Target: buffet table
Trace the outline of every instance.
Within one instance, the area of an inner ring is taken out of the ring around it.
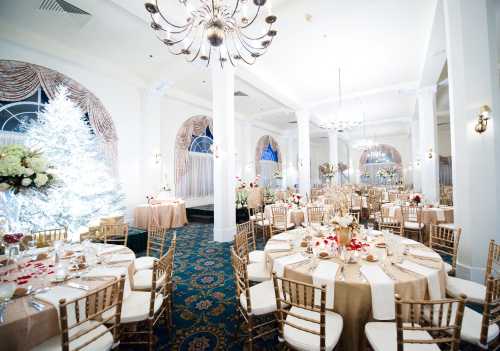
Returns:
[[[373,320],[373,315],[371,286],[361,273],[360,267],[379,266],[393,282],[395,292],[405,299],[429,299],[428,277],[393,265],[386,258],[386,250],[382,248],[377,248],[375,244],[383,241],[383,237],[369,237],[367,241],[369,245],[366,251],[378,260],[374,262],[369,262],[361,257],[354,263],[345,263],[337,256],[324,259],[307,257],[305,250],[300,244],[305,235],[311,235],[308,229],[300,228],[280,234],[280,239],[287,238],[290,245],[290,251],[278,250],[272,251],[278,241],[272,239],[268,241],[265,248],[267,269],[269,273],[274,270],[278,275],[276,261],[285,260],[292,255],[301,254],[307,258],[302,262],[285,265],[282,275],[286,278],[313,284],[313,273],[321,262],[335,262],[339,268],[334,279],[333,300],[333,310],[343,317],[343,328],[342,337],[343,347],[353,351],[365,349],[364,327],[367,322]],[[434,297],[445,297],[446,275],[442,259],[436,253],[417,242],[407,239],[403,239],[405,244],[409,249],[410,254],[404,256],[404,260],[419,264],[422,268],[432,271],[435,276],[434,282],[438,281],[439,285],[432,290]],[[422,252],[432,254],[432,259],[412,255],[411,253]],[[324,238],[313,237],[313,241],[322,242]],[[389,304],[394,303],[389,300]]]
[[[157,204],[144,204],[135,208],[134,215],[134,222],[136,227],[147,230],[151,226],[157,226],[167,228],[176,228],[181,227],[188,223],[185,202],[181,200],[178,200],[173,202],[164,202]]]
[[[30,289],[34,291],[33,295],[14,298],[7,305],[4,316],[5,320],[0,326],[0,339],[2,343],[1,350],[20,351],[29,350],[54,336],[60,334],[58,307],[45,301],[53,291],[55,287],[62,287],[73,295],[77,294],[84,295],[89,292],[105,285],[123,274],[127,275],[124,291],[124,298],[131,290],[135,255],[128,247],[106,244],[90,244],[94,249],[101,264],[79,271],[70,271],[69,279],[62,282],[52,282],[57,273],[51,251],[46,251],[49,257],[43,260],[35,261],[30,261],[29,258],[21,262],[22,272],[11,266],[5,266],[0,269],[0,275],[16,280],[18,288]],[[66,249],[77,254],[85,248],[80,244],[73,244]],[[44,305],[42,310],[35,309],[30,302],[33,297],[37,303]],[[89,291],[69,286],[72,282],[85,286]],[[47,284],[48,291],[37,293],[36,290]],[[68,257],[60,261],[71,265],[72,259]]]

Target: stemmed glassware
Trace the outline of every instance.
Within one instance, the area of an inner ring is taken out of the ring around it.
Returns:
[[[18,285],[13,280],[9,280],[9,276],[10,275],[6,274],[0,278],[0,323],[4,323],[4,315],[6,308],[7,303],[9,302],[13,295]]]

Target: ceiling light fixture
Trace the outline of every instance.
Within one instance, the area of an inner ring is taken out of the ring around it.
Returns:
[[[338,91],[339,96],[338,99],[338,103],[339,103],[336,115],[335,117],[331,119],[320,124],[320,128],[331,130],[332,129],[338,132],[343,132],[352,129],[361,125],[362,123],[361,119],[360,119],[355,116],[349,116],[345,111],[342,105],[342,99],[341,76],[341,70],[339,67],[338,72],[338,84],[339,82]]]
[[[187,62],[192,62],[198,59],[205,62],[208,66],[213,58],[220,62],[221,67],[228,61],[234,66],[238,61],[242,61],[250,65],[254,64],[257,58],[263,55],[272,42],[277,33],[272,27],[278,18],[272,14],[271,0],[238,0],[234,1],[222,0],[178,0],[179,7],[184,7],[186,17],[184,21],[176,23],[167,17],[167,13],[161,9],[158,4],[159,0],[155,0],[154,3],[150,2],[144,4],[151,17],[151,26],[159,40],[163,42],[173,55],[185,55]],[[258,34],[253,25],[263,18],[265,22],[264,31]],[[254,10],[254,14],[248,16],[250,4]]]

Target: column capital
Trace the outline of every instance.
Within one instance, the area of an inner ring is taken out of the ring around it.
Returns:
[[[437,86],[435,85],[432,85],[424,87],[418,89],[417,94],[418,97],[430,96],[434,96],[437,92]]]

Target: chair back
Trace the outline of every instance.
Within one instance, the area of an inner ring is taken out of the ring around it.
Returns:
[[[105,224],[101,225],[102,236],[104,243],[108,243],[113,244],[127,246],[128,236],[128,225],[123,223],[119,224]]]
[[[36,244],[38,248],[44,247],[51,246],[54,241],[60,240],[67,241],[67,227],[62,228],[50,229],[41,231],[33,232],[32,234],[36,240]]]
[[[441,226],[430,224],[430,234],[429,245],[431,249],[432,249],[441,255],[450,258],[452,269],[453,267],[452,273],[455,272],[458,253],[458,247],[461,234],[461,228],[451,229],[453,228],[439,227]]]
[[[388,201],[393,203],[397,201],[398,199],[398,194],[394,192],[388,192]]]
[[[443,347],[451,351],[459,351],[460,336],[465,304],[465,295],[454,299],[432,300],[403,300],[397,294],[395,300],[396,308],[397,351],[404,351],[405,345],[415,347],[418,343],[422,346],[432,344]],[[431,335],[432,339],[417,338],[405,335],[405,331],[412,333],[417,332],[427,332]],[[403,311],[409,311],[409,317],[405,318]]]
[[[360,212],[358,211],[351,211],[350,210],[349,215],[352,216],[355,222],[358,223],[360,222]]]
[[[488,256],[486,269],[485,286],[487,282],[490,275],[497,277],[500,273],[500,244],[496,243],[495,240],[491,240],[489,244],[489,247]]]
[[[496,324],[500,324],[500,277],[497,275],[496,277],[490,276],[488,277],[486,287],[486,294],[485,303],[483,307],[483,314],[481,326],[480,338],[480,342],[483,346],[496,345],[496,346],[500,345],[500,335],[499,335],[488,343],[488,334],[490,326]]]
[[[405,222],[409,222],[421,224],[422,222],[422,208],[418,206],[401,206],[401,209],[404,223]]]
[[[148,229],[148,238],[146,256],[150,256],[161,257],[163,254],[164,246],[167,232],[167,228],[161,227],[153,226]]]
[[[272,216],[272,225],[275,227],[281,227],[286,230],[287,226],[287,220],[288,208],[285,206],[271,206]]]
[[[237,234],[241,233],[245,233],[246,237],[247,245],[247,249],[249,252],[255,250],[256,250],[256,242],[253,229],[252,223],[253,222],[249,221],[248,222],[237,224]]]
[[[149,312],[149,317],[154,319],[154,324],[168,306],[167,307],[167,302],[170,297],[173,274],[173,270],[175,247],[174,243],[169,249],[166,254],[162,256],[159,260],[154,262],[153,269],[151,290]],[[162,296],[162,306],[156,313],[156,318],[154,318],[155,314],[155,303],[158,297]]]
[[[273,272],[273,281],[275,293],[280,337],[284,338],[284,326],[287,325],[290,327],[319,337],[320,345],[320,350],[325,350],[326,346],[326,286],[317,287],[313,285],[284,278],[279,278]],[[295,307],[318,313],[319,319],[312,318],[292,312],[289,307]],[[290,316],[307,322],[312,327],[303,327],[286,319]]]
[[[234,247],[231,247],[231,261],[233,269],[235,281],[236,291],[236,297],[239,307],[240,301],[239,303],[241,294],[245,294],[246,304],[246,310],[249,315],[252,313],[252,306],[250,296],[250,284],[248,279],[247,266],[247,262],[245,258],[237,254],[237,253]]]
[[[320,206],[308,206],[307,209],[308,222],[311,224],[321,224],[324,222],[325,212],[324,208]]]
[[[62,351],[69,351],[71,343],[71,351],[80,350],[84,348],[88,349],[92,349],[90,344],[109,332],[112,333],[115,345],[119,342],[119,330],[125,278],[123,274],[120,279],[111,282],[81,297],[68,301],[62,298],[59,302],[59,308],[62,342]],[[100,328],[102,325],[106,329]]]
[[[247,233],[244,231],[237,231],[237,232],[234,237],[234,248],[238,256],[242,257],[248,260],[249,256],[249,249],[248,244]]]

